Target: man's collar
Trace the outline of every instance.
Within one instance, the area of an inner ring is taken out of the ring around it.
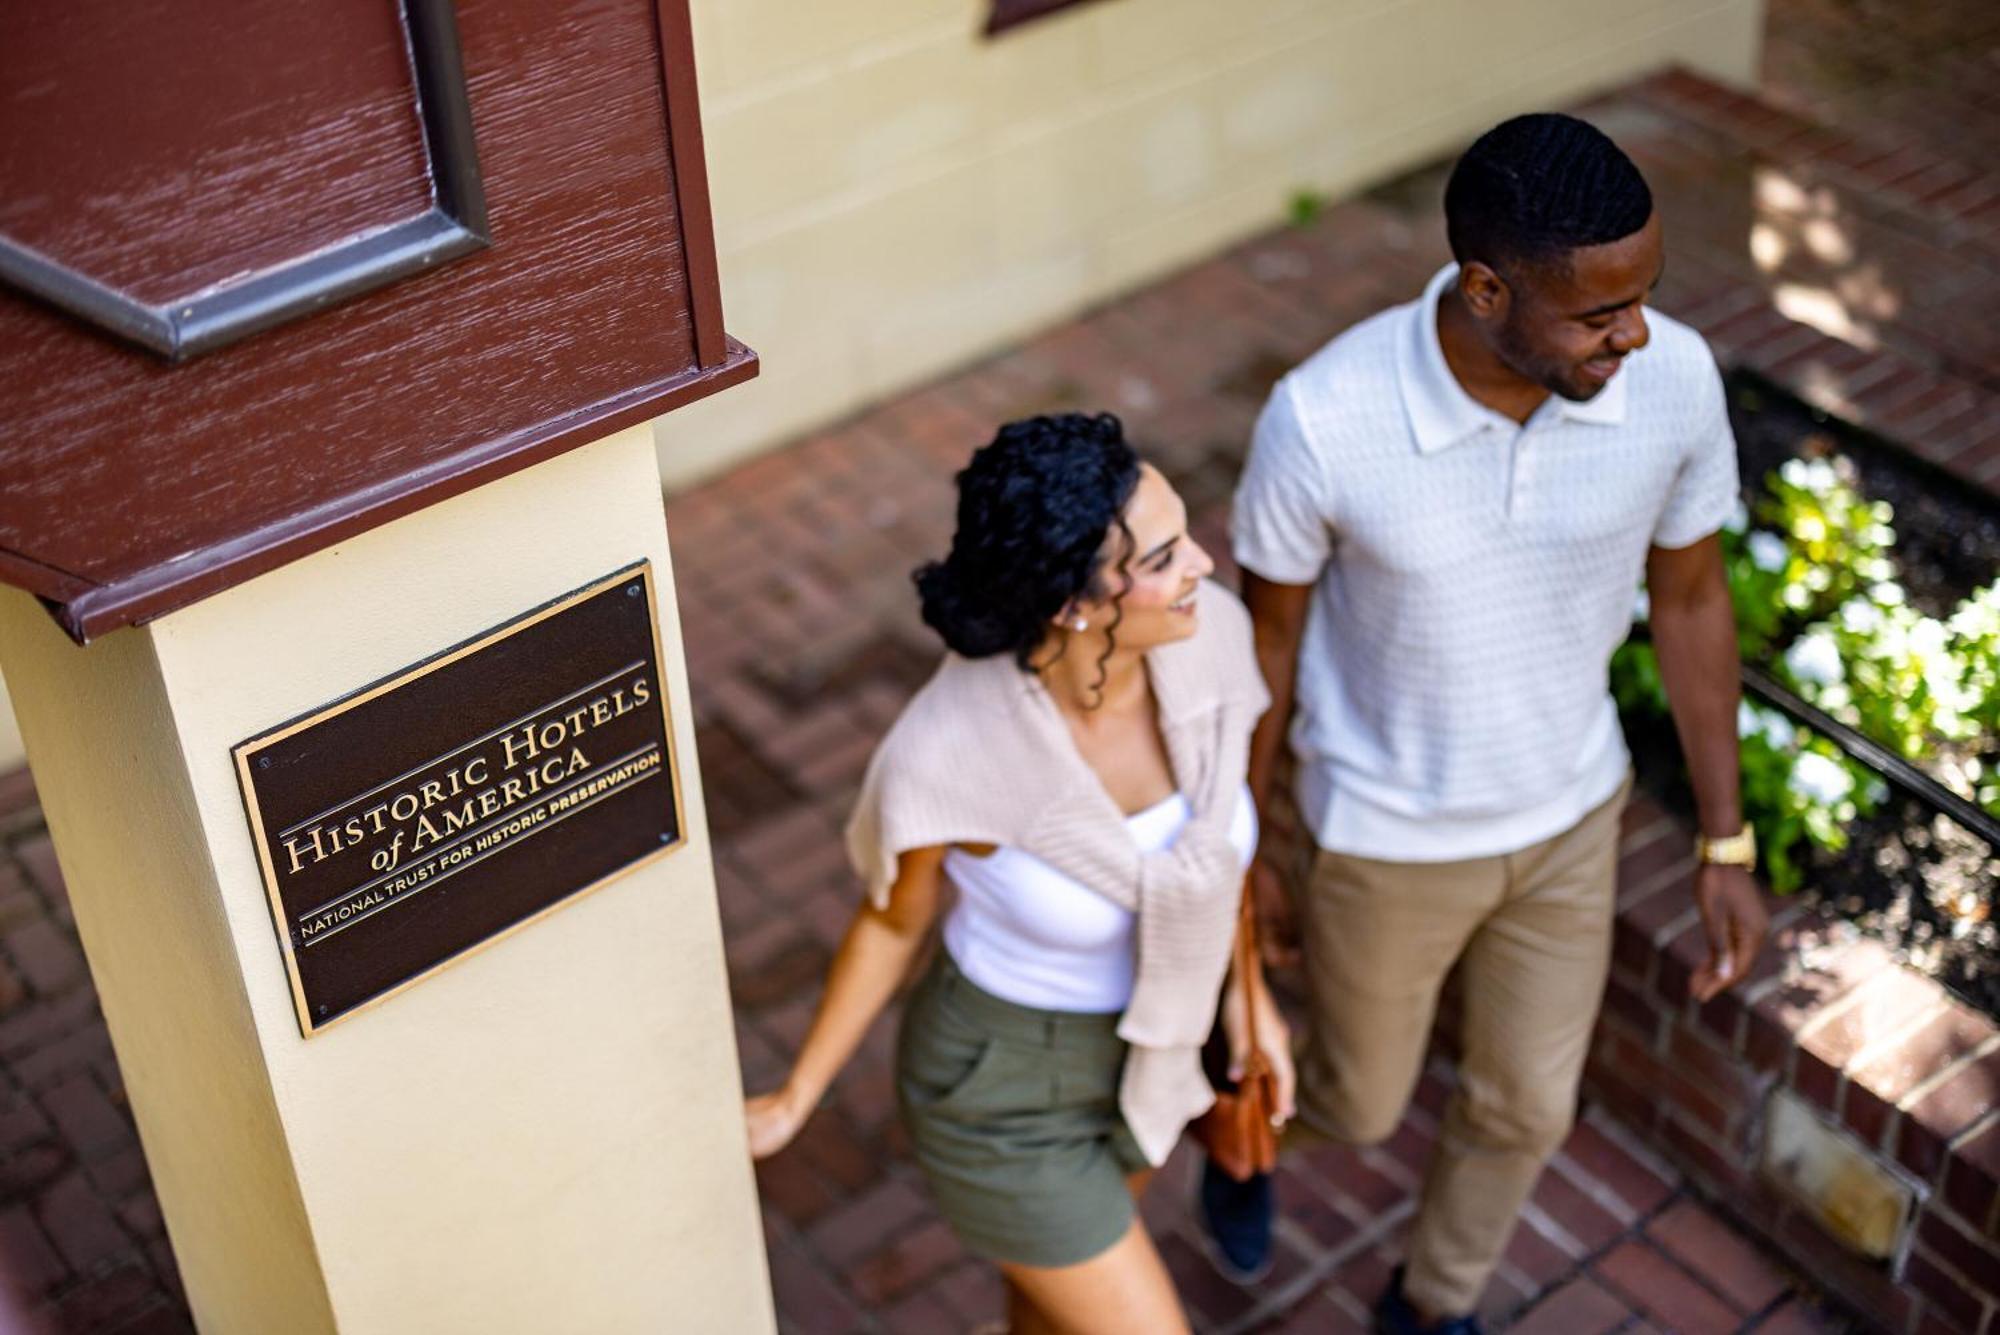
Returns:
[[[1446,362],[1438,335],[1437,314],[1441,299],[1457,276],[1458,265],[1449,263],[1429,281],[1422,296],[1410,309],[1410,317],[1397,346],[1400,393],[1419,453],[1429,455],[1470,438],[1500,421],[1502,416],[1476,401],[1460,384]]]
[[[1488,427],[1512,432],[1519,425],[1473,398],[1457,379],[1446,362],[1438,334],[1437,313],[1440,300],[1457,277],[1458,267],[1454,262],[1443,267],[1428,283],[1422,297],[1408,309],[1410,316],[1396,346],[1399,388],[1418,451],[1427,456],[1472,438]],[[1624,368],[1591,400],[1579,402],[1554,396],[1557,414],[1568,420],[1601,425],[1619,425],[1625,420],[1628,371]]]

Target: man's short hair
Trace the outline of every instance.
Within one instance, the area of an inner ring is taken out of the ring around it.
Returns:
[[[1458,159],[1445,190],[1445,209],[1450,247],[1459,263],[1478,261],[1503,272],[1511,265],[1563,266],[1571,250],[1620,240],[1642,229],[1654,211],[1651,191],[1630,158],[1596,127],[1566,114],[1538,113],[1511,118],[1485,133]]]

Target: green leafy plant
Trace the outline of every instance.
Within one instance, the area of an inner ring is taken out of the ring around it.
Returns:
[[[1722,544],[1743,655],[1748,661],[1769,663],[1776,676],[1805,700],[1913,761],[1931,761],[1947,746],[1958,760],[1938,775],[2000,815],[2000,715],[2000,584],[1979,590],[1943,622],[1911,609],[1895,576],[1893,510],[1861,495],[1850,460],[1791,460],[1769,477],[1754,512],[1741,509],[1725,527]],[[1847,844],[1846,826],[1874,809],[1887,794],[1879,779],[1840,752],[1830,740],[1796,727],[1777,712],[1747,703],[1739,717],[1744,810],[1759,834],[1770,879],[1782,891],[1798,885],[1803,844],[1837,851]],[[1610,679],[1615,700],[1627,715],[1664,716],[1669,707],[1654,649],[1644,638],[1633,637],[1613,655]],[[1633,620],[1642,626],[1648,617],[1643,592]]]
[[[2000,734],[2000,582],[1975,592],[1945,623],[1959,667],[1959,683],[1963,712],[1970,724],[1988,735]]]
[[[1808,621],[1822,619],[1863,589],[1893,579],[1895,570],[1887,555],[1894,543],[1893,510],[1886,502],[1868,502],[1856,489],[1856,473],[1850,461],[1839,459],[1790,460],[1766,479],[1766,494],[1755,509],[1757,519],[1786,542],[1788,553],[1777,595],[1786,615]]]
[[[1807,627],[1779,661],[1780,674],[1800,695],[1856,729],[1913,760],[1924,758],[1939,741],[1968,741],[1978,736],[1978,726],[1968,717],[1963,665],[1946,624],[1918,613],[1898,600],[1883,599],[1880,591],[1872,598],[1857,597],[1842,606],[1836,618]]]
[[[1756,829],[1767,876],[1775,889],[1785,893],[1797,887],[1804,873],[1798,852],[1805,842],[1836,852],[1848,844],[1846,828],[1857,817],[1871,813],[1887,794],[1879,778],[1845,756],[1827,740],[1797,726],[1776,710],[1746,702],[1739,710],[1742,798],[1747,817]]]
[[[1970,730],[1988,739],[2000,737],[2000,581],[1974,593],[1946,623],[1958,669],[1959,709]],[[1965,766],[1966,777],[1974,785],[1976,801],[1988,811],[2000,816],[2000,763],[1999,747],[1984,747],[1985,759],[1975,755]]]
[[[1293,191],[1288,200],[1287,210],[1289,221],[1295,226],[1305,226],[1311,224],[1323,213],[1329,202],[1328,197],[1324,192],[1309,188],[1300,188]]]

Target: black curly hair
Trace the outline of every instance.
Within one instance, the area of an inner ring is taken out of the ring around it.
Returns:
[[[1503,272],[1511,263],[1546,267],[1565,265],[1570,250],[1620,240],[1644,228],[1655,205],[1648,184],[1628,156],[1608,137],[1586,121],[1557,113],[1536,113],[1511,118],[1483,134],[1456,163],[1446,188],[1444,205],[1451,250],[1460,263],[1479,261]]]
[[[1140,463],[1115,415],[1070,413],[1027,418],[1004,425],[955,478],[959,494],[956,531],[946,559],[927,563],[913,572],[924,620],[954,652],[973,659],[1009,652],[1026,672],[1057,614],[1075,598],[1106,596],[1106,568],[1120,568],[1131,557],[1134,539],[1122,516],[1139,480]],[[1113,560],[1106,558],[1105,539],[1115,529],[1123,535],[1124,551]],[[1107,642],[1097,686],[1099,703],[1112,644]],[[1115,611],[1107,630],[1112,642],[1123,611]],[[1129,574],[1113,596],[1115,606],[1131,583]]]

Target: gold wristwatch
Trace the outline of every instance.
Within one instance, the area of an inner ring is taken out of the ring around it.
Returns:
[[[1698,835],[1695,841],[1696,856],[1701,863],[1734,866],[1754,870],[1757,864],[1756,841],[1752,826],[1746,822],[1738,834],[1717,838]]]

